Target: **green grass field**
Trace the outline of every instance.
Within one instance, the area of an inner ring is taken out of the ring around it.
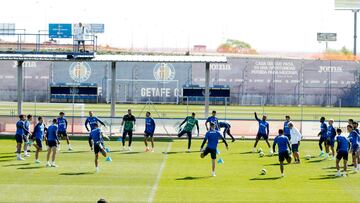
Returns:
[[[354,174],[350,168],[348,177],[335,178],[335,162],[318,158],[308,160],[302,159],[301,165],[291,164],[285,166],[285,178],[280,178],[277,156],[259,158],[258,154],[249,152],[252,147],[253,141],[246,141],[240,140],[234,143],[230,143],[230,148],[227,152],[221,142],[219,148],[225,164],[217,164],[217,177],[210,177],[210,157],[201,160],[197,151],[200,147],[200,140],[194,141],[192,153],[184,153],[186,141],[180,140],[156,142],[156,153],[143,153],[143,143],[139,141],[134,142],[134,149],[132,153],[120,152],[120,143],[113,141],[105,143],[111,150],[112,162],[105,162],[104,158],[100,159],[101,173],[94,173],[93,154],[89,149],[86,141],[73,141],[74,152],[63,151],[66,147],[62,145],[62,150],[57,159],[58,168],[44,168],[45,152],[40,155],[43,163],[39,165],[34,163],[33,155],[25,161],[16,161],[14,156],[15,140],[0,139],[0,189],[0,202],[96,202],[101,196],[111,202],[360,202],[360,174]],[[304,141],[300,148],[302,154],[318,155],[317,143]],[[262,168],[267,169],[267,175],[259,175]],[[259,147],[267,150],[263,141]]]
[[[345,107],[341,108],[337,107],[318,107],[304,106],[303,108],[296,106],[291,107],[287,106],[224,106],[218,105],[220,106],[210,106],[210,111],[215,109],[218,113],[218,117],[232,119],[253,119],[253,112],[255,111],[268,114],[269,119],[284,119],[285,114],[290,115],[295,120],[317,120],[322,116],[330,117],[336,120],[345,120],[352,118],[356,120],[360,120],[360,108]],[[188,114],[192,112],[196,112],[198,118],[204,118],[204,105],[193,105],[157,104],[151,106],[147,106],[143,104],[117,104],[116,109],[116,117],[122,117],[130,107],[133,111],[135,116],[145,116],[145,112],[148,110],[152,112],[154,117],[171,118],[183,118]],[[94,111],[99,116],[110,116],[110,104],[75,104],[74,108],[72,104],[40,103],[24,103],[23,108],[24,113],[45,116],[57,116],[60,111],[65,111],[68,116],[73,116],[73,110],[75,116],[87,115],[88,110]],[[0,102],[0,115],[16,115],[17,104],[14,102]]]

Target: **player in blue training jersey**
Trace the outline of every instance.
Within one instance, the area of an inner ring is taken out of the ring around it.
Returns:
[[[94,129],[95,125],[96,124],[100,123],[101,125],[106,126],[104,123],[95,116],[94,115],[93,111],[89,111],[89,116],[86,120],[85,122],[85,126],[88,132],[90,132]],[[89,136],[88,140],[89,144],[90,147],[92,151],[93,149],[93,145],[92,140],[90,134]],[[90,126],[90,130],[89,131],[88,125]]]
[[[205,135],[205,137],[202,143],[200,151],[201,151],[201,158],[204,158],[208,154],[210,153],[212,161],[212,176],[216,176],[215,172],[216,158],[217,149],[218,141],[219,139],[223,139],[222,140],[228,150],[228,145],[225,139],[221,136],[220,132],[215,129],[216,125],[215,123],[210,123],[210,129]],[[208,142],[207,146],[205,149],[203,148],[206,142]]]
[[[359,171],[359,165],[358,165],[360,157],[360,151],[359,138],[360,140],[359,134],[355,131],[353,126],[352,125],[348,125],[347,128],[348,134],[349,132],[349,137],[348,137],[350,141],[351,145],[352,159],[355,173]]]
[[[353,127],[355,131],[359,134],[360,134],[360,132],[358,128],[358,122],[353,122]]]
[[[289,140],[284,134],[283,129],[279,129],[278,133],[280,134],[276,137],[275,138],[273,144],[273,149],[274,153],[276,151],[275,148],[277,144],[278,146],[278,154],[280,165],[281,177],[284,177],[284,160],[288,161],[287,162],[287,163],[291,163],[291,159],[292,160],[290,155],[291,153],[291,148]]]
[[[337,144],[336,153],[337,151],[336,160],[336,164],[337,172],[336,176],[341,176],[339,162],[340,164],[341,159],[343,159],[344,169],[343,176],[346,176],[347,166],[348,157],[348,153],[350,149],[350,143],[348,139],[343,135],[342,134],[342,130],[339,128],[336,130],[337,134],[336,140]]]
[[[286,115],[285,118],[284,126],[283,127],[284,134],[287,138],[288,136],[289,141],[291,139],[290,130],[289,125],[288,127],[289,122],[291,122],[290,116]]]
[[[27,120],[24,121],[24,126],[26,129],[26,130],[23,137],[24,145],[24,155],[25,157],[29,157],[30,156],[29,152],[30,152],[29,148],[30,148],[29,140],[30,136],[30,127],[33,117],[30,113],[28,116],[27,114]]]
[[[34,145],[36,149],[35,156],[35,163],[41,163],[39,159],[39,152],[42,151],[42,142],[44,138],[45,134],[45,131],[47,131],[47,129],[43,122],[43,119],[40,115],[38,118],[38,123],[35,125],[33,133],[33,137],[35,137],[35,141],[36,141]]]
[[[255,118],[258,121],[259,125],[258,131],[255,142],[253,149],[253,152],[256,152],[256,147],[260,139],[263,138],[266,142],[270,150],[269,154],[271,155],[274,152],[271,149],[271,148],[268,138],[269,140],[269,123],[265,120],[267,120],[267,116],[265,115],[263,115],[262,120],[259,119],[256,112],[254,112]]]
[[[234,141],[235,143],[235,139],[232,135],[230,131],[231,125],[229,123],[225,122],[220,122],[218,123],[219,127],[219,131],[222,127],[223,129],[224,127],[223,136],[226,140],[226,134],[228,134],[231,138],[233,143]]]
[[[65,113],[60,111],[59,116],[57,119],[58,129],[58,137],[60,138],[64,138],[66,141],[68,145],[68,150],[71,151],[72,149],[67,131],[68,124],[67,119],[63,116],[65,116]],[[59,147],[58,145],[59,149],[60,149],[60,144]]]
[[[218,119],[216,116],[216,112],[214,109],[212,112],[212,116],[208,117],[205,123],[206,128],[207,132],[209,130],[208,125],[208,123],[214,123],[215,127],[215,130],[219,131],[217,130],[219,130],[219,126]]]
[[[333,126],[334,121],[333,119],[329,119],[328,123],[327,132],[326,138],[327,136],[326,143],[326,157],[324,158],[328,158],[329,156],[330,149],[331,149],[332,157],[331,156],[330,160],[333,160],[335,156],[335,152],[334,147],[336,132],[335,128]]]
[[[25,124],[26,116],[22,114],[20,115],[19,116],[19,121],[17,121],[16,125],[16,129],[15,138],[17,143],[16,150],[16,159],[19,160],[25,160],[25,159],[21,157],[21,149],[23,141],[24,135],[25,137],[25,132],[29,134],[30,132],[25,128]]]
[[[321,125],[320,126],[320,133],[319,131],[318,136],[320,136],[319,143],[319,147],[321,151],[319,157],[320,155],[320,157],[324,155],[323,147],[323,143],[325,143],[325,147],[326,147],[327,131],[327,126],[325,122],[325,117],[321,117],[320,120]]]
[[[60,144],[60,142],[58,138],[58,132],[57,119],[53,119],[52,123],[53,124],[48,127],[46,135],[46,141],[48,146],[47,161],[46,167],[57,167],[56,163],[55,165],[55,160],[57,149],[58,144]],[[50,159],[50,154],[51,156],[51,162],[49,161]]]
[[[146,112],[145,124],[144,137],[145,149],[146,153],[148,151],[150,151],[150,148],[148,146],[148,140],[150,140],[151,141],[151,152],[154,152],[154,138],[153,138],[155,130],[156,125],[155,124],[154,120],[151,116],[151,114],[150,112]]]
[[[99,151],[105,157],[107,157],[107,154],[105,148],[104,142],[103,135],[100,128],[99,127],[97,123],[92,127],[94,127],[92,131],[91,130],[90,135],[94,143],[95,162],[96,172],[99,172],[98,159],[99,155],[98,157]]]

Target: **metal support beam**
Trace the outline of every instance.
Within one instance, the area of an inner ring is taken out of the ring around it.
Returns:
[[[116,62],[114,61],[112,62],[111,63],[111,117],[115,117],[116,105]]]
[[[357,12],[358,14],[359,10],[353,10],[354,16],[354,38],[353,53],[355,57],[357,53]]]
[[[205,117],[208,117],[209,109],[209,97],[210,93],[209,91],[210,75],[210,64],[208,61],[205,65],[205,96],[204,94],[205,98],[205,114],[204,112]]]
[[[22,112],[23,96],[23,61],[17,61],[17,112],[19,116]]]

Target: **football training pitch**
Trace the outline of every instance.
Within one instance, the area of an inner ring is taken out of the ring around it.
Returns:
[[[318,157],[319,151],[317,142],[303,141],[300,147],[300,152],[303,158],[307,154],[315,156],[309,160],[302,158],[302,164],[290,164],[285,166],[285,177],[280,179],[280,174],[277,156],[271,156],[259,157],[259,153],[250,153],[254,141],[244,140],[239,140],[234,143],[230,143],[228,152],[222,143],[219,143],[220,156],[225,162],[216,166],[217,177],[211,177],[210,157],[199,158],[200,140],[193,141],[192,153],[185,153],[186,143],[185,139],[164,139],[155,143],[155,153],[144,152],[144,144],[139,140],[133,143],[133,152],[120,152],[120,143],[116,141],[104,142],[111,150],[112,162],[106,162],[104,158],[100,158],[100,172],[96,174],[93,160],[94,156],[85,140],[71,141],[74,151],[68,152],[64,143],[56,161],[58,168],[45,168],[45,152],[40,153],[41,164],[34,164],[34,153],[24,161],[15,161],[15,140],[9,139],[0,139],[0,202],[95,202],[100,198],[104,198],[110,202],[272,202],[360,202],[360,174],[352,173],[352,167],[349,167],[348,177],[335,177],[335,162]],[[268,150],[265,143],[261,141],[259,145],[267,155]],[[266,175],[260,175],[260,170],[264,168],[268,171]]]

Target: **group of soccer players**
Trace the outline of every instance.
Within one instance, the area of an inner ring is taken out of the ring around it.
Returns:
[[[39,116],[31,134],[30,125],[33,119],[32,115],[20,115],[19,120],[16,124],[16,134],[15,138],[17,143],[16,154],[17,160],[25,160],[21,155],[22,144],[24,147],[24,157],[30,157],[29,148],[32,144],[36,148],[35,155],[35,163],[40,163],[39,154],[43,149],[43,140],[47,145],[46,167],[58,167],[55,163],[56,153],[60,148],[60,137],[66,140],[70,152],[72,149],[67,131],[68,124],[64,112],[60,112],[58,119],[53,119],[50,126],[46,128],[43,118]],[[354,169],[358,173],[360,166],[360,149],[359,145],[360,135],[358,128],[358,123],[350,119],[347,128],[349,136],[345,136],[340,128],[336,129],[333,127],[334,119],[329,119],[327,125],[325,118],[321,116],[320,123],[320,131],[318,134],[319,138],[320,157],[324,156],[333,160],[336,153],[336,166],[338,171],[336,175],[340,177],[340,160],[344,159],[344,171],[343,176],[346,176],[348,153],[351,149]],[[269,141],[269,125],[266,114],[259,119],[256,112],[254,114],[259,126],[255,142],[253,151],[256,152],[256,147],[261,137],[265,140],[269,148],[269,154],[272,155],[276,150],[276,144],[278,147],[278,154],[280,165],[281,176],[284,176],[284,160],[289,163],[293,160],[290,155],[292,153],[295,163],[300,163],[299,147],[302,136],[299,131],[294,125],[289,116],[285,116],[285,120],[283,128],[278,130],[278,135],[275,137],[272,148]],[[230,136],[233,143],[235,140],[230,131],[231,125],[226,122],[220,122],[216,116],[216,111],[212,111],[212,115],[206,119],[205,125],[207,131],[200,149],[202,158],[211,153],[212,165],[212,175],[215,176],[215,163],[217,151],[218,140],[221,139],[227,148],[226,135]],[[108,155],[109,149],[105,147],[104,138],[110,138],[102,132],[100,125],[106,127],[105,123],[96,117],[91,110],[85,122],[85,127],[89,133],[88,141],[90,148],[95,154],[95,163],[96,171],[99,171],[98,160],[98,154],[101,153],[108,160],[112,160]],[[120,140],[122,141],[123,150],[132,151],[131,147],[133,135],[135,129],[136,119],[130,108],[127,114],[123,116],[121,124],[122,130],[122,136]],[[187,116],[180,125],[179,138],[186,134],[188,139],[187,152],[191,151],[192,132],[195,126],[197,127],[197,136],[199,136],[199,127],[198,120],[195,118],[196,114],[192,112],[191,116]],[[156,124],[150,112],[146,112],[144,136],[145,152],[149,151],[154,152],[154,135]],[[125,141],[128,136],[128,148],[125,147]],[[220,133],[220,128],[224,128],[223,134]],[[206,148],[203,147],[207,141],[208,143]],[[335,151],[335,142],[337,142],[337,147]],[[149,148],[149,140],[152,144]]]
[[[333,119],[329,119],[327,125],[325,117],[320,117],[320,131],[318,134],[319,138],[320,157],[324,157],[326,159],[330,157],[330,161],[334,159],[336,153],[336,165],[337,171],[336,176],[341,176],[340,169],[340,162],[343,158],[344,164],[344,170],[342,175],[346,177],[347,171],[348,152],[351,152],[352,156],[352,161],[355,173],[360,171],[360,133],[358,127],[358,123],[353,121],[353,119],[349,119],[347,129],[349,136],[345,136],[340,128],[335,129]],[[276,145],[278,145],[278,154],[280,165],[281,176],[284,177],[284,161],[291,163],[292,159],[290,155],[292,151],[295,163],[300,163],[299,147],[302,136],[299,131],[290,120],[290,116],[285,116],[285,120],[283,128],[278,130],[278,136],[275,137],[272,148],[269,153],[271,156],[276,150]],[[260,121],[255,111],[255,118],[259,124],[258,132],[256,138],[253,151],[256,152],[256,148],[258,141],[263,137],[270,149],[270,144],[268,140],[269,134],[269,123],[266,121],[268,116],[264,115]],[[337,142],[337,146],[335,151],[335,142]],[[325,145],[325,153],[323,150],[323,145]],[[330,150],[331,152],[331,158],[330,155]]]

